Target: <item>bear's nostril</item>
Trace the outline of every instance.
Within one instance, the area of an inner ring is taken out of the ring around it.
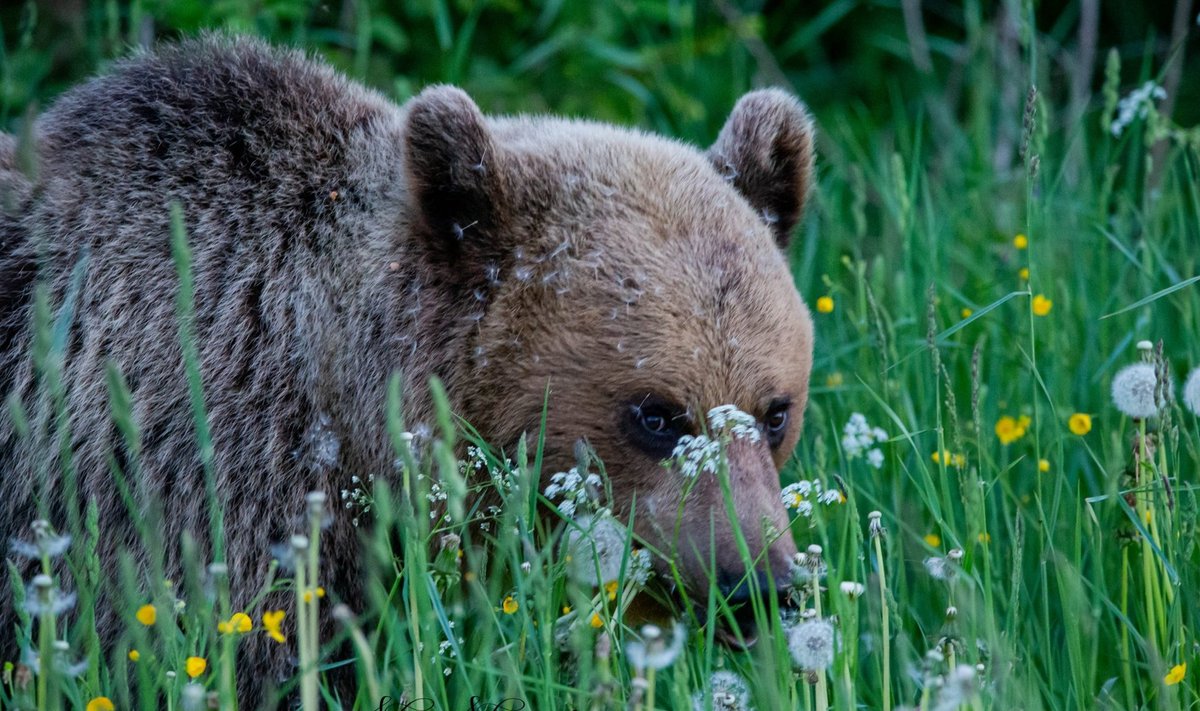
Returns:
[[[724,574],[718,577],[718,590],[731,606],[742,605],[751,601],[751,597],[754,592],[749,576],[745,575]],[[757,579],[757,590],[760,595],[772,594],[779,600],[781,605],[787,605],[789,587],[777,579],[773,588],[770,579],[766,571],[759,571],[754,574]]]

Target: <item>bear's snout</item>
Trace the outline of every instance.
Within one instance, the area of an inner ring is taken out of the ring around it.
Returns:
[[[792,583],[792,565],[798,550],[789,531],[789,520],[781,499],[778,473],[765,442],[735,441],[726,448],[729,476],[728,497],[718,475],[702,472],[688,490],[682,505],[677,533],[670,536],[670,551],[683,572],[691,594],[702,600],[712,584],[733,604],[748,602],[755,587],[762,593],[777,593]]]

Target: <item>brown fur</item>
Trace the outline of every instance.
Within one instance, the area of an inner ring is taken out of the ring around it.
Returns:
[[[382,410],[387,377],[402,372],[407,422],[432,422],[425,382],[434,374],[444,381],[455,409],[496,445],[509,445],[537,426],[547,386],[551,392],[545,463],[549,471],[571,466],[575,441],[586,437],[607,465],[621,515],[637,500],[637,533],[677,558],[691,586],[701,587],[710,572],[726,585],[744,574],[715,480],[703,479],[684,505],[680,540],[671,535],[684,482],[631,435],[631,409],[651,398],[683,408],[682,431],[697,432],[708,409],[729,402],[762,419],[771,401],[789,397],[792,417],[778,445],[737,443],[730,452],[736,511],[754,555],[765,549],[763,522],[785,531],[777,471],[796,444],[807,393],[813,327],[780,250],[798,221],[811,180],[812,130],[802,105],[778,90],[754,92],[741,100],[708,156],[678,142],[597,124],[549,118],[486,119],[461,90],[434,86],[401,108],[295,53],[273,51],[254,41],[206,38],[135,58],[63,96],[35,127],[38,179],[32,189],[12,170],[14,150],[0,143],[0,185],[20,199],[0,225],[0,390],[20,398],[37,432],[52,432],[53,412],[29,357],[33,265],[59,304],[84,247],[89,259],[62,369],[80,494],[98,501],[103,529],[101,556],[110,566],[122,547],[148,559],[109,475],[108,456],[125,468],[131,460],[109,415],[105,363],[117,364],[129,384],[141,437],[140,483],[164,503],[161,547],[170,570],[179,569],[178,539],[185,530],[207,547],[208,516],[173,308],[178,281],[169,251],[168,203],[182,204],[193,254],[198,343],[236,606],[260,586],[270,560],[268,545],[297,530],[304,492],[348,489],[350,476],[394,471]],[[41,512],[60,526],[67,509],[53,437],[19,438],[6,410],[0,418],[0,549]],[[326,534],[327,587],[354,607],[364,604],[354,528],[339,516]],[[288,657],[256,636],[244,650],[250,664],[271,674],[244,675],[246,700],[257,702],[259,680],[289,675]],[[789,535],[770,545],[768,561],[781,579],[794,548]],[[0,597],[0,643],[14,627],[11,602]],[[100,605],[100,626],[106,635],[121,629],[111,606]],[[715,536],[718,571],[706,571],[710,535]]]

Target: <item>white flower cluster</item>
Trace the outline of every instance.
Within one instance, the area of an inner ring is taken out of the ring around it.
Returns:
[[[717,474],[722,446],[720,441],[704,435],[684,435],[678,441],[668,462],[677,464],[681,474],[688,478],[695,478],[701,471],[712,474]]]
[[[550,483],[544,490],[545,497],[552,501],[557,498],[561,498],[557,505],[564,515],[571,517],[590,500],[598,500],[602,480],[598,474],[580,472],[578,465],[565,472],[559,472],[551,476]]]
[[[1117,115],[1112,122],[1110,129],[1114,137],[1119,135],[1137,118],[1145,118],[1154,101],[1165,99],[1167,95],[1164,88],[1152,81],[1148,81],[1140,87],[1134,90],[1119,101],[1116,111]]]
[[[670,457],[664,464],[678,466],[680,472],[687,478],[694,478],[701,472],[717,474],[723,446],[732,440],[745,439],[753,443],[760,441],[762,435],[757,422],[753,416],[739,409],[734,405],[726,404],[711,409],[707,415],[709,435],[684,435],[679,439]]]
[[[496,465],[489,466],[488,458],[482,449],[473,445],[469,445],[466,450],[467,458],[459,462],[459,471],[467,481],[480,474],[486,473],[498,490],[506,492],[513,490],[517,480],[516,473],[516,466],[509,458]]]
[[[865,456],[868,464],[877,469],[881,469],[884,461],[883,451],[875,445],[888,441],[889,434],[881,428],[871,426],[862,413],[853,412],[843,429],[842,448],[850,460]]]
[[[761,437],[757,422],[753,416],[739,409],[735,405],[727,404],[712,408],[708,413],[708,421],[711,434],[718,435],[727,433],[734,439],[747,439],[752,442],[758,442]]]
[[[360,516],[369,513],[374,502],[371,491],[373,487],[374,475],[370,474],[365,481],[356,475],[352,476],[351,481],[356,487],[352,489],[341,489],[340,496],[345,509],[349,510],[357,508],[361,510],[352,517],[352,523],[357,528],[360,524]]]
[[[800,516],[811,517],[814,507],[814,501],[828,506],[843,501],[843,496],[837,488],[824,489],[819,479],[802,480],[784,487],[781,491],[781,500],[785,508],[796,511]]]

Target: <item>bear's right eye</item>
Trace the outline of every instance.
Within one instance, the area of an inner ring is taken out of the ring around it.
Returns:
[[[628,407],[623,429],[627,437],[640,449],[657,458],[664,458],[670,454],[678,440],[684,433],[688,421],[685,411],[681,408],[674,407],[667,403],[653,400],[648,398]]]

